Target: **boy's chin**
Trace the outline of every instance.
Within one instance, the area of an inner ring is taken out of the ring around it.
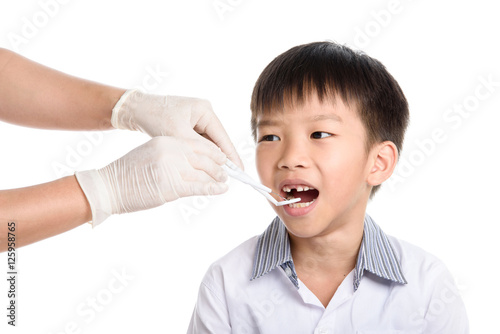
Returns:
[[[277,209],[278,216],[284,224],[288,231],[295,235],[299,237],[309,237],[314,235],[317,231],[319,226],[323,223],[317,220],[319,219],[313,217],[313,215],[308,215],[297,217],[292,216],[288,215],[282,211],[280,213]]]
[[[309,239],[317,236],[321,234],[322,231],[320,230],[318,225],[314,224],[315,225],[309,224],[300,224],[300,225],[292,223],[291,224],[286,222],[287,221],[283,221],[288,233],[291,237],[303,239]]]

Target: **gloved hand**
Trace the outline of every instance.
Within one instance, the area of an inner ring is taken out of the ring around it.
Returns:
[[[228,187],[224,182],[227,178],[227,174],[221,166],[226,162],[226,156],[213,143],[203,138],[181,140],[171,137],[162,136],[154,138],[133,150],[121,158],[101,169],[84,171],[74,173],[91,207],[94,226],[98,225],[110,215],[137,211],[155,207],[182,197],[196,195],[214,195],[224,193]]]
[[[147,94],[137,90],[127,90],[114,107],[112,112],[111,123],[114,128],[119,129],[137,130],[153,136],[173,136],[177,138],[197,138],[201,135],[214,142],[227,156],[231,160],[243,169],[243,164],[219,119],[213,111],[209,101],[195,98],[174,96],[166,96]]]

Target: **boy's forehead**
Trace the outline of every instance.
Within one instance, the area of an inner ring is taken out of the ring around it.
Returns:
[[[283,108],[277,109],[273,109],[258,114],[256,118],[257,127],[277,125],[282,124],[292,117],[294,118],[298,118],[303,121],[308,122],[331,121],[344,124],[345,120],[353,116],[358,116],[339,98],[334,100],[328,98],[321,101],[316,96],[297,103],[297,101],[287,103]]]

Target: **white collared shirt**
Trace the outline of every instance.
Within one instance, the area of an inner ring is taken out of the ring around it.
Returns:
[[[187,333],[212,333],[216,334],[233,333],[268,333],[272,334],[291,333],[343,334],[352,333],[378,334],[415,333],[463,334],[468,332],[468,321],[462,300],[450,274],[442,262],[430,254],[415,246],[386,235],[367,214],[365,221],[363,237],[355,269],[346,276],[326,308],[312,292],[297,277],[291,256],[288,234],[278,216],[261,236],[252,238],[239,246],[211,266],[202,281],[196,306]]]

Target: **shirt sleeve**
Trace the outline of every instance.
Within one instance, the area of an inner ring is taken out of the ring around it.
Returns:
[[[216,289],[214,285],[204,280],[201,284],[196,305],[193,313],[187,333],[190,334],[222,334],[231,333],[231,329],[227,306],[223,295],[222,290]]]
[[[438,267],[433,286],[432,293],[428,302],[424,317],[424,329],[423,333],[430,334],[469,334],[469,325],[465,307],[458,288],[453,277],[446,267],[441,263]]]

